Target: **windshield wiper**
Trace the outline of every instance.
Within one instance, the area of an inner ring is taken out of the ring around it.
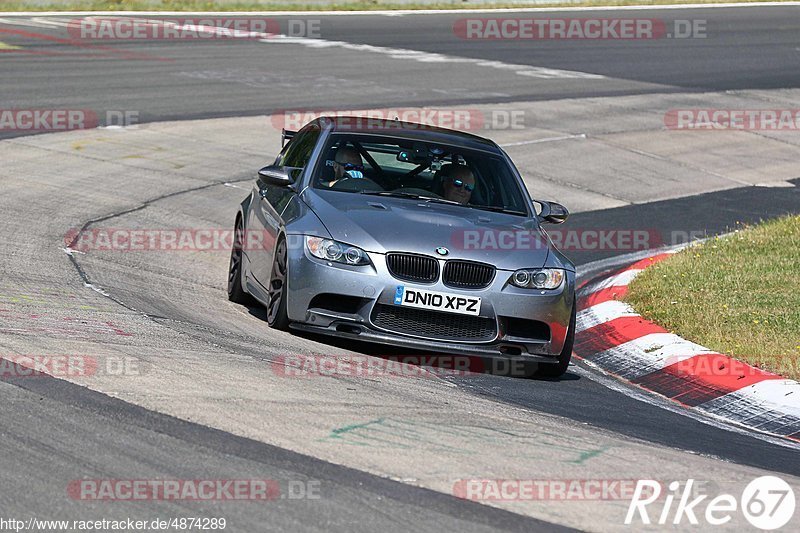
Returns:
[[[369,195],[386,196],[406,198],[423,200],[427,202],[436,203],[442,203],[454,205],[463,205],[458,202],[439,198],[426,196],[410,193],[395,191],[361,191],[361,194]]]
[[[501,206],[475,205],[467,204],[471,207],[476,209],[502,213],[526,216],[528,215],[528,213],[521,211],[509,209]]]
[[[429,202],[434,203],[440,203],[452,205],[458,205],[465,206],[459,202],[451,200],[441,198],[427,197],[423,196],[420,198],[424,199]]]
[[[400,191],[361,191],[360,194],[369,195],[397,197],[413,199],[423,200],[429,203],[439,203],[451,205],[456,205],[495,212],[524,216],[528,216],[528,213],[521,211],[509,209],[501,206],[462,204],[456,201],[404,192]]]
[[[416,194],[401,192],[391,191],[361,191],[360,194],[368,195],[387,196],[401,197],[417,199],[424,197]]]

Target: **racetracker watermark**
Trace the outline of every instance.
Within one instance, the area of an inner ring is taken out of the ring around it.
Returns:
[[[230,252],[236,239],[243,251],[261,251],[271,249],[277,236],[265,230],[244,230],[238,236],[232,228],[111,228],[99,227],[86,229],[72,228],[65,233],[64,240],[65,251],[83,253],[95,251],[139,252]],[[595,251],[599,250],[634,251],[653,249],[665,245],[685,244],[707,236],[703,230],[674,230],[665,235],[652,229],[615,228],[603,229],[572,229],[548,228],[547,236],[558,249],[567,252]],[[455,231],[451,236],[450,244],[453,250],[465,251],[484,250],[521,251],[547,249],[548,245],[545,234],[534,230],[493,230],[476,229]],[[287,235],[287,246],[289,250],[302,249],[305,245],[304,235]]]
[[[71,252],[110,251],[121,252],[170,251],[197,252],[230,251],[233,245],[235,232],[233,229],[214,228],[201,229],[181,228],[156,228],[148,229],[114,228],[92,228],[86,229],[72,228],[64,235],[64,244]],[[243,232],[241,236],[242,249],[250,251],[264,250],[267,245],[274,243],[276,237],[265,231],[252,230]]]
[[[0,109],[0,131],[27,132],[39,132],[66,131],[96,128],[99,124],[99,119],[96,111],[76,109],[71,110],[63,109]]]
[[[461,39],[474,40],[640,40],[706,38],[707,24],[706,19],[680,20],[669,21],[664,19],[644,18],[466,18],[458,19],[453,25],[453,33]]]
[[[629,500],[634,496],[637,483],[637,479],[463,479],[455,482],[452,490],[454,496],[475,501],[594,501]]]
[[[795,131],[800,130],[800,109],[710,109],[674,109],[667,111],[664,117],[664,124],[668,129],[677,130],[731,130],[754,131]]]
[[[397,127],[392,121],[397,120],[408,124],[408,128],[418,124],[424,127],[435,127],[465,131],[488,130],[520,130],[525,128],[525,110],[484,110],[465,108],[445,108],[435,109],[413,108],[387,108],[385,109],[353,109],[349,110],[299,109],[278,111],[271,115],[271,124],[277,131],[284,130],[297,131],[312,120],[323,117],[328,118],[335,122],[338,130],[379,130]]]
[[[604,250],[635,251],[655,248],[664,245],[661,233],[651,229],[555,229],[548,229],[546,234],[557,248],[562,251],[589,251]],[[458,230],[452,234],[451,245],[458,250],[490,250],[519,251],[547,249],[549,245],[545,234],[530,230],[474,230]]]
[[[262,479],[81,479],[71,481],[67,487],[67,494],[72,500],[89,501],[145,501],[152,500],[175,501],[268,501],[281,499],[296,500],[317,500],[321,498],[321,481],[313,479],[309,480],[292,479],[288,480]]]
[[[0,132],[49,132],[93,129],[102,125],[109,126],[128,127],[135,126],[139,121],[139,112],[110,110],[102,113],[87,109],[0,109]],[[100,119],[104,116],[105,120]]]
[[[69,35],[74,39],[87,40],[191,40],[237,40],[283,38],[321,38],[321,19],[290,19],[284,22],[274,18],[213,17],[170,19],[148,19],[124,17],[86,17],[70,21],[67,27]]]
[[[778,375],[796,375],[800,370],[800,362],[796,356],[787,355],[767,356],[753,356],[745,358],[748,362],[743,361],[721,354],[710,353],[690,356],[670,356],[664,360],[664,371],[674,375],[686,375],[695,378],[729,378],[742,379],[763,377],[765,373],[769,374],[774,373]]]
[[[483,358],[476,356],[432,355],[377,356],[357,355],[281,355],[272,361],[271,366],[274,373],[280,377],[300,378],[344,376],[366,378],[431,378],[451,376],[467,377],[488,373],[501,375],[522,377],[530,375],[535,369],[536,364],[522,359],[506,358]]]
[[[139,359],[127,356],[101,356],[46,354],[39,355],[0,355],[0,378],[37,377],[49,376],[63,378],[110,376],[140,376],[146,372],[147,365]]]
[[[271,250],[276,242],[276,235],[264,230],[245,230],[238,233],[234,229],[221,228],[113,228],[98,227],[85,229],[71,228],[64,235],[64,250],[70,253],[86,253],[94,251],[127,252],[229,252],[237,241],[237,248],[247,251],[258,251]],[[305,235],[290,234],[285,236],[288,249],[295,250],[305,248]]]

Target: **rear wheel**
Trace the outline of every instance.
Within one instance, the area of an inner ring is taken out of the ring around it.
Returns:
[[[287,310],[287,247],[285,239],[281,239],[277,245],[273,262],[271,278],[268,289],[270,299],[267,309],[267,320],[270,327],[279,330],[287,330],[289,325]]]
[[[567,370],[571,359],[575,339],[576,317],[576,306],[573,305],[568,331],[562,351],[558,357],[558,362],[553,364],[539,364],[534,376],[535,377],[554,378],[562,376]]]
[[[242,222],[240,218],[237,218],[235,226],[229,269],[229,276],[227,290],[229,300],[241,304],[251,304],[253,301],[249,294],[244,291],[242,284],[243,247],[244,235]]]

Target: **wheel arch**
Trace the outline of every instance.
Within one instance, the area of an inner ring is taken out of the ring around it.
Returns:
[[[252,195],[249,195],[240,203],[237,211],[236,220],[242,220],[244,228],[247,218],[247,212],[250,206],[252,198]]]

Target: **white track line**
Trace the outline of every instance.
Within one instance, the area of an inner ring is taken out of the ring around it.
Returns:
[[[500,61],[454,56],[430,52],[400,48],[396,48],[304,37],[291,37],[281,34],[273,34],[232,30],[228,28],[207,25],[180,24],[173,21],[166,21],[155,19],[148,20],[144,18],[143,22],[173,26],[178,30],[201,31],[205,33],[225,35],[232,35],[244,38],[259,38],[260,42],[268,44],[302,45],[314,49],[324,49],[333,48],[386,55],[390,58],[412,60],[424,63],[448,63],[471,64],[477,66],[512,72],[517,75],[542,79],[603,79],[607,77],[597,74],[508,63]]]
[[[30,20],[45,26],[58,27],[69,27],[70,23],[74,21],[74,19],[68,18],[63,19],[61,18],[51,18],[39,17],[35,17]]]
[[[332,48],[337,48],[355,51],[382,54],[395,59],[406,59],[426,63],[453,63],[468,64],[512,72],[517,75],[545,79],[606,79],[604,75],[574,71],[508,63],[497,61],[446,55],[444,54],[407,49],[352,43],[344,41],[331,41],[323,39],[296,37],[290,37],[283,35],[277,35],[270,38],[262,39],[261,42],[272,44],[298,44],[317,49]]]
[[[524,141],[501,144],[500,146],[504,148],[549,142],[553,142],[558,141],[576,139],[587,139],[587,134],[583,133],[581,134],[560,136],[556,137],[551,137]]]
[[[39,28],[52,28],[55,24],[48,24],[39,22],[33,19],[14,19],[0,18],[0,24],[10,25],[15,26],[32,27]]]

